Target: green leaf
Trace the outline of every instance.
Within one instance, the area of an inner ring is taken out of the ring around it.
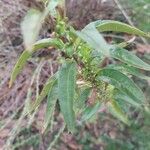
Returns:
[[[44,86],[39,96],[35,101],[31,107],[30,112],[31,112],[38,108],[41,103],[46,96],[47,96],[49,92],[56,82],[56,73],[54,76],[50,77],[44,85]]]
[[[12,85],[12,84],[16,78],[17,76],[20,72],[24,66],[28,58],[30,58],[31,54],[31,52],[27,51],[23,51],[23,52],[17,61],[15,65],[11,74],[10,80],[9,83],[9,89]]]
[[[89,120],[95,113],[96,115],[96,113],[100,108],[100,102],[97,102],[97,103],[91,106],[88,106],[83,110],[81,120],[82,122],[85,121]]]
[[[75,93],[76,75],[77,70],[76,65],[75,63],[70,61],[65,61],[67,62],[63,64],[59,71],[58,80],[58,94],[59,102],[61,110],[62,113],[65,121],[67,125],[69,131],[74,131],[75,125],[75,114],[73,108],[74,97]]]
[[[43,131],[41,132],[44,132],[48,127],[51,121],[54,111],[57,100],[57,96],[58,92],[57,94],[58,90],[58,86],[56,81],[56,79],[54,83],[50,88],[48,93],[47,104],[46,111],[44,121],[43,127]]]
[[[135,107],[140,108],[141,107],[141,103],[139,103],[136,101],[134,101],[134,97],[132,97],[129,95],[128,95],[121,91],[117,89],[116,88],[113,92],[113,98],[116,100],[122,100],[130,104]]]
[[[21,24],[21,28],[23,36],[24,42],[26,49],[31,50],[33,45],[37,38],[42,24],[42,13],[39,11],[35,9],[30,9],[32,10],[29,10],[22,23]]]
[[[10,80],[9,85],[9,87],[11,87],[13,82],[14,82],[17,76],[21,71],[22,69],[25,65],[27,61],[32,55],[33,52],[39,49],[45,48],[51,46],[57,47],[58,48],[62,48],[63,46],[63,44],[61,40],[54,39],[48,38],[47,39],[43,39],[36,42],[33,47],[32,50],[33,51],[29,51],[27,50],[23,51],[23,52],[17,61],[14,68],[13,69]]]
[[[130,123],[127,116],[126,115],[122,110],[118,104],[117,101],[113,100],[111,100],[111,101],[107,103],[109,110],[113,116],[117,118],[121,121],[128,125],[130,125]]]
[[[88,100],[88,98],[90,94],[92,88],[90,87],[86,88],[85,88],[81,91],[77,101],[77,107],[80,109],[84,108],[87,100]]]
[[[110,20],[99,20],[91,23],[95,24],[96,28],[101,32],[108,31],[121,32],[131,34],[145,37],[150,38],[150,33],[145,33],[137,28],[121,22]]]
[[[102,36],[95,27],[94,24],[90,24],[88,25],[83,29],[80,31],[76,31],[77,36],[81,38],[82,40],[86,42],[95,50],[96,50],[104,55],[109,57],[110,55],[109,49],[110,47]]]
[[[140,104],[144,99],[145,101],[145,97],[143,93],[139,87],[130,79],[127,76],[120,72],[116,70],[112,69],[104,69],[100,71],[97,77],[98,80],[103,80],[103,81],[113,85],[115,87],[128,95],[132,95],[133,96],[135,101],[137,100]]]
[[[139,78],[147,80],[150,80],[150,77],[146,76],[140,72],[140,70],[131,66],[129,66],[125,64],[112,64],[106,67],[106,68],[118,70],[118,71],[128,73],[132,75],[137,76]]]
[[[44,39],[37,41],[34,45],[32,50],[33,52],[39,49],[46,48],[50,46],[52,46],[56,48],[60,49],[64,47],[64,43],[62,42],[63,41],[57,38],[51,39],[53,38],[47,38],[45,39]]]
[[[115,58],[123,62],[128,64],[129,65],[133,66],[137,68],[150,71],[150,65],[146,63],[139,58],[135,55],[128,51],[122,48],[112,46],[114,47],[110,48],[110,51],[111,57]]]

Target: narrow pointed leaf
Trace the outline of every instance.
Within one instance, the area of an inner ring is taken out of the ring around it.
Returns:
[[[17,76],[21,71],[22,69],[25,65],[26,61],[30,58],[31,54],[31,52],[27,51],[23,51],[23,52],[17,61],[15,65],[11,74],[10,80],[9,83],[9,87],[11,87],[13,82],[14,82]]]
[[[122,110],[118,104],[115,100],[112,100],[108,103],[108,107],[110,112],[113,116],[117,118],[121,121],[128,125],[130,125],[130,123],[127,116],[126,115]]]
[[[76,31],[77,36],[81,38],[82,40],[86,42],[94,49],[98,51],[104,55],[106,56],[110,56],[109,47],[110,49],[110,47],[102,36],[97,30],[93,24],[91,24],[87,26],[82,30],[80,31]]]
[[[101,32],[108,31],[121,32],[131,34],[145,37],[150,38],[150,33],[146,33],[142,31],[137,28],[124,23],[118,21],[108,20],[100,20],[93,22],[98,30]]]
[[[76,76],[76,64],[74,62],[68,61],[64,64],[63,64],[59,71],[58,80],[58,94],[59,102],[61,110],[62,113],[65,121],[67,125],[69,131],[74,131],[75,125],[75,114],[73,108],[73,104],[75,92]]]
[[[44,85],[44,86],[39,96],[35,101],[31,107],[30,112],[31,112],[38,108],[41,103],[48,94],[50,90],[54,85],[56,81],[56,73],[54,76],[50,77]]]
[[[139,78],[147,80],[150,80],[150,77],[147,76],[141,73],[140,70],[134,67],[124,64],[112,64],[106,67],[106,68],[118,70],[118,71],[128,73],[132,75],[137,76]]]
[[[88,106],[83,110],[81,120],[82,122],[85,121],[89,120],[92,116],[96,114],[100,108],[100,102],[98,102],[92,106]]]
[[[83,89],[81,92],[77,101],[77,107],[80,109],[84,108],[85,105],[87,100],[88,100],[88,98],[90,94],[92,88],[90,87]]]
[[[25,65],[27,61],[32,55],[33,52],[42,48],[47,48],[45,47],[53,46],[58,48],[62,48],[63,47],[63,43],[60,41],[56,39],[55,39],[47,38],[49,39],[44,39],[37,41],[34,45],[32,49],[32,51],[28,51],[28,50],[23,51],[23,52],[16,63],[14,68],[13,69],[10,80],[9,85],[9,87],[11,87],[13,82],[14,82],[17,76],[21,71]]]
[[[112,69],[104,69],[100,71],[97,77],[97,79],[102,80],[105,82],[112,84],[113,86],[125,93],[130,95],[134,95],[132,96],[136,98],[133,100],[137,101],[136,100],[140,103],[144,100],[145,100],[145,97],[142,91],[141,90],[132,80],[122,73],[116,70]]]
[[[122,100],[130,104],[135,107],[140,108],[141,107],[141,103],[139,103],[136,101],[134,101],[134,97],[130,97],[130,95],[128,95],[121,91],[117,89],[115,89],[113,93],[113,98],[116,100]]]
[[[42,48],[46,48],[50,46],[52,46],[56,48],[59,48],[60,49],[64,47],[64,44],[60,39],[56,38],[58,39],[53,38],[55,39],[49,38],[44,38],[46,39],[42,39],[36,42],[35,43],[32,50],[33,52],[37,50]]]
[[[49,90],[47,100],[47,104],[45,116],[44,121],[43,128],[43,132],[47,129],[50,124],[52,117],[54,113],[55,107],[57,101],[58,87],[56,80],[55,82],[51,87]]]
[[[117,47],[114,47],[110,48],[110,51],[111,57],[115,58],[123,62],[128,64],[129,65],[133,66],[137,68],[150,71],[150,65],[146,63],[136,56],[137,55],[132,54],[132,52],[130,52],[124,49]]]

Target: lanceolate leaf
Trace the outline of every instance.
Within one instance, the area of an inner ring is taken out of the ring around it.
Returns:
[[[62,113],[65,121],[67,125],[69,131],[73,131],[75,127],[75,114],[73,108],[73,104],[75,92],[76,76],[76,64],[74,62],[68,61],[64,64],[63,64],[59,71],[58,80],[58,97],[61,110]]]
[[[51,46],[56,47],[54,48],[59,48],[60,49],[64,47],[64,44],[60,39],[56,38],[58,39],[53,38],[55,39],[49,38],[45,38],[47,39],[43,39],[38,41],[34,44],[34,46],[32,50],[33,52],[39,49],[44,48]]]
[[[12,85],[12,84],[16,78],[17,76],[20,72],[24,66],[28,58],[30,58],[31,54],[31,52],[27,51],[23,51],[23,52],[19,58],[13,69],[10,79],[9,83],[9,87],[13,86]]]
[[[139,78],[147,80],[150,80],[150,77],[147,76],[141,73],[140,70],[134,67],[124,64],[112,64],[106,67],[106,68],[118,70],[118,71],[128,73],[132,75],[137,76]]]
[[[63,47],[63,43],[60,41],[56,39],[53,39],[49,38],[47,39],[43,39],[36,42],[33,47],[32,51],[28,51],[28,50],[23,51],[23,52],[19,58],[13,69],[10,80],[9,85],[10,88],[12,84],[13,83],[17,76],[21,71],[22,69],[25,65],[27,61],[32,55],[33,52],[39,49],[44,48],[51,46],[58,47],[56,48],[61,48]]]
[[[150,72],[150,65],[146,63],[139,58],[137,56],[126,50],[118,47],[114,47],[110,48],[110,51],[111,57],[115,58],[121,61],[137,68],[145,70],[149,70]]]
[[[92,48],[98,51],[104,55],[106,56],[110,56],[109,47],[110,49],[110,47],[99,32],[97,30],[94,25],[95,24],[90,24],[88,25],[84,28],[84,29],[80,31],[76,31],[77,36],[78,36],[83,40],[89,44]]]
[[[122,110],[118,104],[115,100],[110,100],[112,101],[108,102],[108,106],[109,110],[110,111],[113,116],[114,114],[114,117],[118,118],[118,119],[128,125],[130,125],[130,123],[127,116],[126,115]]]
[[[50,124],[52,117],[55,109],[56,101],[57,103],[57,99],[58,95],[57,97],[58,92],[57,94],[58,90],[58,86],[56,80],[55,82],[51,87],[49,90],[47,100],[47,104],[45,117],[43,127],[43,132],[47,129]]]
[[[88,98],[90,94],[92,88],[90,87],[83,89],[81,92],[77,101],[77,107],[80,109],[84,108],[87,100],[88,100]]]
[[[56,81],[56,73],[55,75],[49,78],[45,84],[39,96],[35,101],[31,107],[30,112],[31,112],[38,108],[40,104],[43,100],[48,94],[52,87],[55,85]]]
[[[109,20],[99,20],[92,23],[95,24],[96,28],[101,32],[108,31],[121,32],[131,34],[145,37],[150,38],[150,34],[148,33],[144,33],[144,32],[140,30],[135,27],[129,25],[121,22]]]
[[[88,106],[83,110],[82,114],[81,121],[85,121],[89,119],[95,114],[96,114],[96,113],[100,108],[100,102],[98,102],[92,106]]]
[[[122,100],[129,103],[130,104],[136,107],[140,108],[141,107],[141,103],[139,103],[136,101],[134,101],[134,97],[130,97],[130,95],[128,95],[125,93],[117,89],[115,89],[113,93],[113,98],[116,100]]]
[[[112,69],[104,69],[100,71],[97,77],[97,79],[102,80],[105,82],[112,84],[113,86],[120,90],[128,95],[129,93],[129,95],[133,95],[135,102],[136,100],[140,103],[144,100],[145,100],[144,94],[143,93],[132,80],[127,77],[127,76],[120,72],[116,70]]]

